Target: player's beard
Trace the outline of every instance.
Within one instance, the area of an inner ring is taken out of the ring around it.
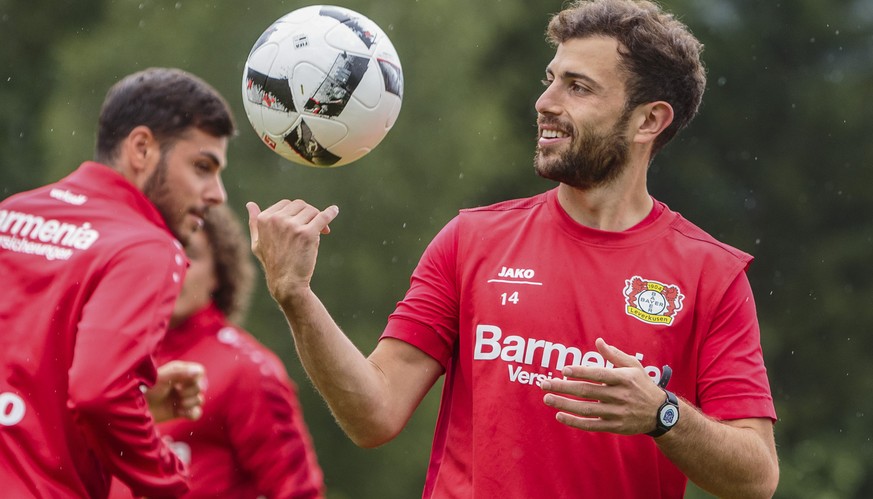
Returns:
[[[535,170],[541,177],[563,183],[575,188],[585,190],[607,185],[619,177],[626,170],[629,154],[629,141],[626,135],[626,128],[631,116],[631,110],[625,110],[611,129],[606,132],[601,132],[589,126],[580,128],[571,141],[569,149],[561,152],[547,152],[537,147],[534,159]],[[559,124],[553,120],[542,118],[540,124],[548,123]]]
[[[178,218],[182,215],[174,205],[173,200],[173,194],[167,179],[168,169],[168,165],[164,152],[151,175],[146,181],[143,187],[143,193],[155,206],[170,230],[177,239],[184,244],[187,243],[188,236],[181,233],[179,226],[181,222]]]

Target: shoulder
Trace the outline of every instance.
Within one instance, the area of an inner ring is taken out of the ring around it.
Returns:
[[[287,377],[284,366],[278,356],[261,343],[247,331],[233,324],[226,324],[214,332],[213,341],[217,358],[228,371],[233,371],[235,375],[249,378],[255,380],[266,377],[277,379],[283,379]]]
[[[752,255],[746,252],[720,241],[676,212],[670,212],[674,218],[670,225],[671,230],[677,235],[679,240],[685,245],[697,251],[701,251],[714,257],[718,257],[748,265],[753,259]]]
[[[489,205],[460,210],[458,215],[455,219],[456,229],[464,233],[482,236],[502,228],[514,230],[522,225],[522,221],[536,217],[546,211],[549,203],[549,196],[553,195],[551,190],[531,197],[514,199],[503,201]]]
[[[481,214],[508,213],[521,213],[542,206],[546,203],[549,192],[544,192],[531,197],[507,200],[484,206],[459,210],[461,215],[474,216]]]
[[[508,200],[484,206],[463,209],[442,228],[429,245],[429,254],[439,251],[451,253],[450,249],[455,248],[463,240],[474,240],[478,241],[484,238],[492,238],[507,230],[513,230],[520,225],[519,221],[530,216],[547,203],[549,192],[530,197]]]
[[[220,328],[212,335],[202,341],[195,355],[206,367],[207,397],[213,407],[221,407],[223,412],[230,414],[249,411],[256,407],[270,407],[269,414],[282,413],[288,405],[287,401],[296,396],[296,388],[279,357],[248,333],[238,327],[230,325]],[[247,400],[246,404],[239,404],[238,400]]]

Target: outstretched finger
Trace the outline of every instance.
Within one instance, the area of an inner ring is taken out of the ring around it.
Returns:
[[[594,342],[599,352],[603,355],[604,359],[612,363],[616,367],[642,367],[642,365],[636,357],[632,356],[613,346],[606,343],[602,338],[599,338]]]
[[[259,237],[258,236],[257,218],[261,211],[260,207],[254,202],[251,201],[245,204],[249,217],[248,223],[250,231],[250,239],[253,250]]]
[[[332,205],[327,208],[319,213],[317,217],[319,219],[319,223],[323,224],[320,230],[321,234],[325,235],[330,233],[329,223],[333,221],[338,215],[339,209],[336,205]]]

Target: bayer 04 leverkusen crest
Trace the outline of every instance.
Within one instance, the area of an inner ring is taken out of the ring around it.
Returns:
[[[641,321],[648,323],[668,326],[672,324],[677,313],[681,310],[684,297],[678,286],[645,279],[639,276],[634,276],[626,281],[624,292],[626,299],[626,313],[631,316]]]

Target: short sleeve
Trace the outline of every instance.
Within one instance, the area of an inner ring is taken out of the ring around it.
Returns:
[[[410,281],[410,286],[403,300],[398,303],[396,309],[389,317],[388,324],[381,338],[389,337],[405,341],[420,349],[447,368],[458,335],[459,295],[457,277],[457,260],[459,220],[457,216],[445,226],[429,244],[412,275]]]
[[[722,420],[762,417],[776,420],[776,416],[761,347],[760,332],[752,290],[745,272],[739,272],[724,294],[713,317],[710,329],[699,353],[698,396],[699,404],[704,413]]]

